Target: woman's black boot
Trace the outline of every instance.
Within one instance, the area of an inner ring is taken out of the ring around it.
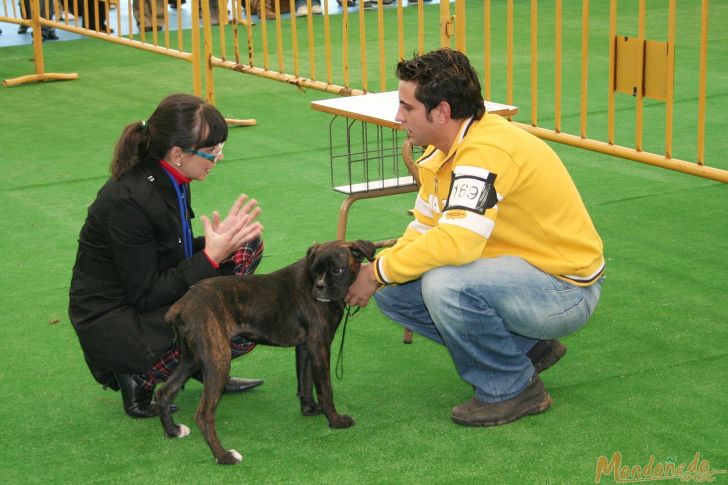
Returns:
[[[233,377],[228,377],[228,381],[227,381],[222,394],[231,394],[244,392],[259,386],[265,382],[261,379],[249,379]],[[191,377],[204,384],[202,373],[203,372],[199,371]]]
[[[143,389],[142,386],[136,383],[131,374],[115,374],[122,396],[124,409],[127,415],[134,418],[149,418],[157,415],[157,410],[156,405],[152,404],[153,391]]]

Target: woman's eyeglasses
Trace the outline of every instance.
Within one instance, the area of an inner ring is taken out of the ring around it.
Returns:
[[[203,158],[215,164],[219,161],[223,154],[223,150],[224,142],[217,145],[212,153],[208,153],[193,149],[184,149],[185,152],[194,154]]]

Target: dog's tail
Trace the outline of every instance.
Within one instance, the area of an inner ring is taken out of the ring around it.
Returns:
[[[183,322],[181,315],[181,311],[180,305],[174,303],[168,310],[165,315],[165,321],[172,326],[174,334],[173,347],[179,352],[181,348],[181,335],[180,333]]]
[[[179,305],[176,303],[169,308],[165,314],[165,321],[169,324],[173,324],[177,323],[180,317],[181,309]]]

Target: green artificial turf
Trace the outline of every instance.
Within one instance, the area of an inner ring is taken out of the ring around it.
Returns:
[[[161,98],[174,91],[191,91],[190,66],[183,62],[94,40],[45,44],[46,70],[53,72],[80,72],[78,81],[45,83],[0,89],[0,164],[5,175],[0,197],[4,217],[0,250],[0,480],[4,483],[312,483],[594,483],[597,460],[621,451],[623,464],[643,465],[654,455],[655,462],[689,463],[698,451],[714,470],[727,470],[726,430],[728,342],[728,227],[724,219],[728,189],[724,184],[560,145],[552,145],[564,159],[606,244],[607,278],[598,310],[584,330],[564,340],[570,350],[562,362],[541,376],[555,401],[549,412],[494,429],[456,427],[449,419],[450,408],[471,396],[471,388],[459,379],[445,349],[416,336],[413,345],[401,344],[402,330],[380,314],[373,303],[349,319],[346,336],[343,380],[333,379],[337,407],[357,420],[355,428],[330,430],[324,417],[303,417],[298,410],[293,349],[262,347],[233,363],[234,375],[265,378],[267,384],[247,394],[224,397],[217,411],[217,429],[224,445],[242,452],[245,461],[237,467],[217,467],[192,418],[202,386],[192,381],[179,396],[177,420],[191,426],[192,436],[181,440],[167,439],[157,419],[134,421],[124,415],[119,394],[101,388],[91,379],[66,313],[68,287],[78,234],[87,207],[106,178],[113,145],[125,124],[147,117]],[[226,209],[238,193],[245,192],[260,200],[267,249],[259,272],[269,272],[302,257],[311,243],[334,238],[342,195],[330,190],[328,116],[310,109],[310,101],[331,96],[232,72],[217,71],[215,80],[216,96],[227,115],[256,118],[257,126],[231,129],[224,160],[203,184],[194,185],[196,214]],[[351,210],[348,237],[380,240],[398,236],[409,220],[413,194],[357,202]],[[32,72],[31,47],[0,48],[0,79]],[[714,136],[709,152],[716,164],[724,164],[728,140]],[[724,106],[728,91],[724,82],[711,85],[711,104]],[[728,115],[718,108],[711,109],[711,126],[726,127]],[[690,152],[691,138],[679,138],[679,150]],[[725,59],[714,59],[723,75],[728,69]],[[523,114],[528,113],[528,99],[518,100]],[[714,476],[717,484],[728,480],[725,474]]]

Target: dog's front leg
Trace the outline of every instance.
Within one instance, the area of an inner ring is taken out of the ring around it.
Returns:
[[[329,422],[329,426],[333,428],[348,428],[355,424],[354,420],[349,416],[339,414],[336,410],[333,399],[333,394],[330,373],[330,343],[320,342],[307,342],[307,347],[318,398],[319,406],[326,416]]]
[[[315,400],[313,393],[313,377],[307,347],[303,344],[296,346],[296,369],[298,385],[297,396],[299,397],[301,410],[302,414],[306,416],[312,416],[321,414],[322,410]]]

